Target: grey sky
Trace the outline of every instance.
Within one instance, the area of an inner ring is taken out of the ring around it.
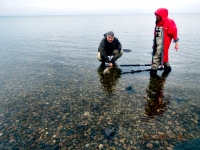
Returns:
[[[168,8],[170,13],[200,13],[200,0],[0,0],[0,16],[34,15],[70,15],[93,14],[140,14],[153,13],[157,8],[162,7]]]

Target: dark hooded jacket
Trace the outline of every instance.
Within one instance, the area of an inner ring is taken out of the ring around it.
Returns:
[[[114,40],[110,43],[108,42],[106,36],[108,35],[104,34],[104,37],[101,41],[99,45],[98,52],[100,52],[100,57],[101,55],[102,60],[108,63],[110,62],[110,60],[108,56],[111,56],[112,55],[114,50],[118,50],[121,51],[122,46],[118,39],[115,37],[114,36]]]
[[[165,8],[160,8],[155,11],[155,14],[159,15],[161,18],[161,20],[160,21],[156,21],[156,26],[159,27],[163,27],[164,31],[164,49],[163,62],[167,62],[169,61],[168,56],[168,50],[172,39],[173,39],[175,43],[176,42],[179,40],[177,36],[177,28],[175,23],[172,19],[168,18],[168,10]],[[154,34],[155,36],[155,32],[154,30]]]

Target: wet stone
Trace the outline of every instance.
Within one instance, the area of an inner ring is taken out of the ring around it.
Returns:
[[[4,129],[6,127],[4,125],[0,125],[0,131]]]
[[[97,133],[92,127],[91,132],[91,136],[93,136],[97,135]]]
[[[153,147],[154,146],[150,143],[147,143],[146,147],[147,145],[147,148],[152,149]]]
[[[78,139],[74,139],[71,141],[75,144],[79,143],[81,141],[76,140]]]
[[[76,129],[79,131],[83,130],[84,129],[84,125],[80,123],[76,125]]]
[[[185,149],[192,150],[199,150],[200,148],[200,138],[195,138],[197,139],[193,139],[187,142],[182,142],[181,144],[177,144],[174,148],[174,150],[181,150]]]
[[[126,90],[132,90],[132,86],[128,86],[127,88],[126,86]]]
[[[73,141],[69,140],[64,143],[66,147],[68,147],[74,144],[71,142]]]
[[[191,131],[196,129],[196,128],[190,125],[187,126],[188,130],[190,130]]]
[[[46,144],[44,143],[39,143],[39,144],[38,148],[41,149],[42,149],[46,148]]]
[[[123,49],[124,52],[131,52],[131,50],[129,49]]]
[[[19,148],[13,147],[10,149],[15,150],[21,150]]]
[[[92,109],[98,111],[99,109],[99,107],[97,103],[94,103]]]
[[[61,148],[58,144],[54,146],[54,150],[60,150],[60,148]]]
[[[86,144],[85,147],[88,148],[91,146],[88,144]]]
[[[70,129],[66,132],[67,137],[68,136],[70,136],[74,134],[74,130]]]
[[[153,147],[158,148],[159,148],[159,145],[160,147],[159,141],[155,141],[154,140]]]
[[[99,149],[103,149],[103,145],[101,143],[99,146]]]
[[[200,120],[198,120],[198,124],[200,127]]]
[[[115,134],[115,130],[108,128],[106,129],[105,130],[105,137],[108,139],[112,138]]]

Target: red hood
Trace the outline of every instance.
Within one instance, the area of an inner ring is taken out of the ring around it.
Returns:
[[[163,20],[167,18],[168,16],[168,9],[164,8],[160,8],[156,10],[155,13],[155,14],[159,15],[162,19]]]

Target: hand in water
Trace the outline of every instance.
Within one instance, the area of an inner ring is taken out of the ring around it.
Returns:
[[[113,67],[113,63],[109,63],[109,66],[112,67]]]

